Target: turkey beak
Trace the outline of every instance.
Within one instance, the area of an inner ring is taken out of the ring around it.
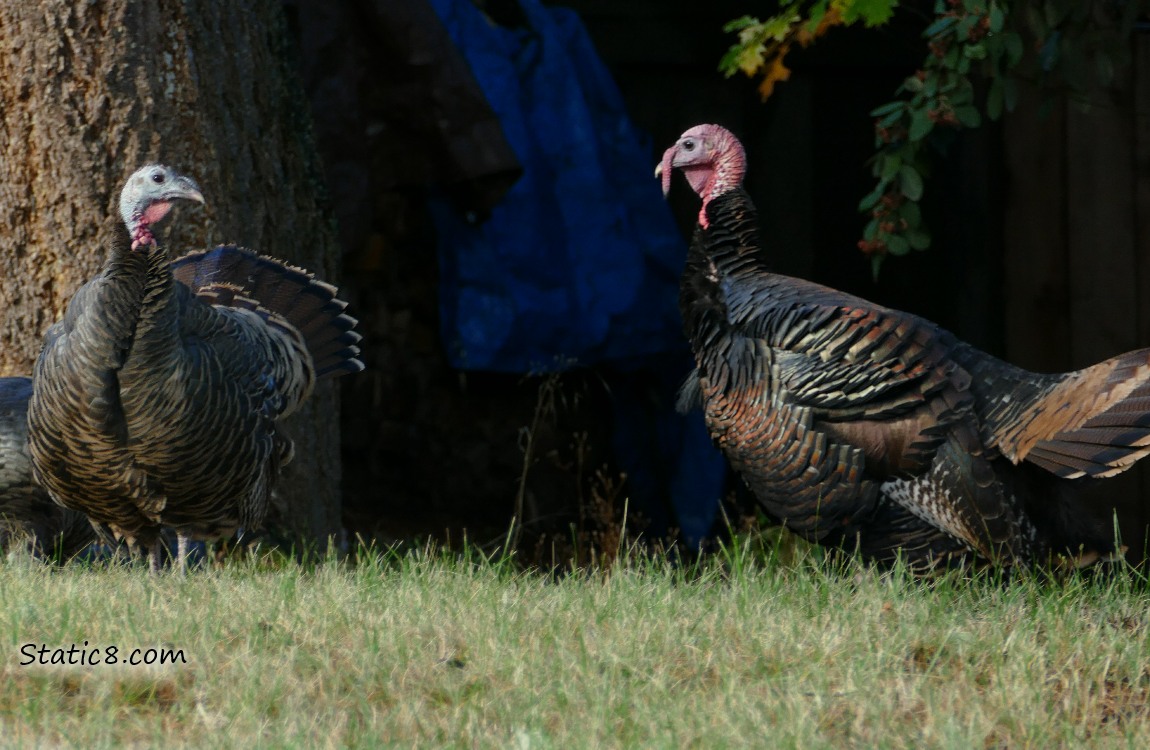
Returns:
[[[205,200],[197,184],[193,180],[181,176],[176,179],[173,188],[164,195],[165,200],[183,199],[205,204]]]
[[[669,193],[671,182],[671,175],[673,166],[672,161],[677,151],[678,144],[667,149],[664,153],[661,162],[655,167],[655,177],[661,179],[663,193],[666,198]]]

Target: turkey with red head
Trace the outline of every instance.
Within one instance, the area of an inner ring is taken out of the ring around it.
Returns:
[[[37,478],[59,504],[85,512],[96,528],[149,555],[153,570],[160,564],[160,529],[173,528],[179,539],[181,568],[189,539],[214,539],[261,526],[278,472],[291,458],[292,444],[277,425],[309,396],[317,379],[361,370],[353,318],[346,315],[335,288],[283,263],[231,245],[194,253],[170,263],[152,231],[176,201],[204,202],[197,184],[166,166],[148,165],[133,173],[122,189],[120,204],[122,222],[101,272],[74,294],[64,319],[50,329],[35,369],[29,413],[31,453]]]
[[[1055,557],[1080,565],[1121,555],[1110,531],[1081,508],[1072,479],[1118,475],[1150,451],[1150,349],[1130,352],[1085,369],[1065,374],[1037,374],[1012,366],[965,343],[929,321],[812,282],[773,273],[760,239],[755,208],[742,186],[746,161],[743,147],[733,134],[718,125],[700,125],[685,132],[665,154],[656,172],[669,192],[673,169],[681,170],[702,202],[681,285],[680,307],[698,367],[688,385],[688,399],[701,404],[709,432],[768,514],[811,541],[860,551],[865,557],[887,563],[902,555],[916,570],[974,562],[1004,565],[1044,563]]]

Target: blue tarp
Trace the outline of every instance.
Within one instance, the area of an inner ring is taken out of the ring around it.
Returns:
[[[498,116],[506,136],[524,167],[524,173],[486,222],[474,224],[442,202],[434,215],[440,240],[442,329],[454,367],[507,372],[541,372],[680,349],[685,347],[677,307],[677,283],[686,250],[653,174],[652,149],[627,118],[620,94],[575,13],[564,8],[544,8],[534,0],[521,1],[528,28],[504,28],[493,24],[467,0],[433,0],[433,4]]]
[[[537,0],[519,1],[526,23],[513,28],[494,24],[470,0],[430,0],[476,78],[524,168],[523,176],[483,222],[462,214],[445,199],[432,202],[439,244],[441,325],[451,363],[459,369],[535,373],[601,364],[618,373],[647,369],[658,375],[645,381],[662,392],[653,411],[633,388],[636,379],[624,376],[615,395],[616,456],[629,474],[633,502],[663,527],[677,523],[691,546],[709,531],[721,491],[725,466],[695,414],[685,419],[671,412],[675,385],[689,369],[690,359],[677,306],[678,282],[687,249],[653,175],[655,152],[629,121],[620,94],[576,14],[568,9],[543,7]]]

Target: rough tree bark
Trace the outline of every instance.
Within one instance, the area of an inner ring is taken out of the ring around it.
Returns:
[[[228,240],[289,260],[334,281],[339,257],[310,130],[310,118],[288,50],[280,0],[161,0],[147,3],[134,0],[44,0],[36,3],[0,3],[0,375],[29,374],[46,328],[61,316],[72,293],[99,268],[118,215],[118,193],[124,179],[137,167],[152,160],[170,164],[198,180],[209,203],[204,211],[181,206],[159,235],[173,255]],[[278,508],[288,529],[307,540],[322,541],[340,529],[338,403],[331,383],[322,385],[310,403],[287,425],[296,442],[296,459],[281,481]]]

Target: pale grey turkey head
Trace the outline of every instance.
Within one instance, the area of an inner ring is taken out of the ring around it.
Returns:
[[[125,182],[120,199],[120,210],[132,242],[132,250],[157,244],[150,228],[166,216],[175,200],[182,199],[204,203],[204,198],[195,182],[164,165],[150,164],[139,169]]]
[[[746,169],[745,153],[740,141],[728,130],[716,124],[703,124],[691,128],[683,133],[673,146],[665,150],[661,163],[656,167],[655,175],[661,178],[664,194],[669,193],[672,169],[677,168],[683,172],[694,192],[702,198],[703,204],[700,213],[700,224],[707,226],[705,211],[710,200],[742,184]]]

